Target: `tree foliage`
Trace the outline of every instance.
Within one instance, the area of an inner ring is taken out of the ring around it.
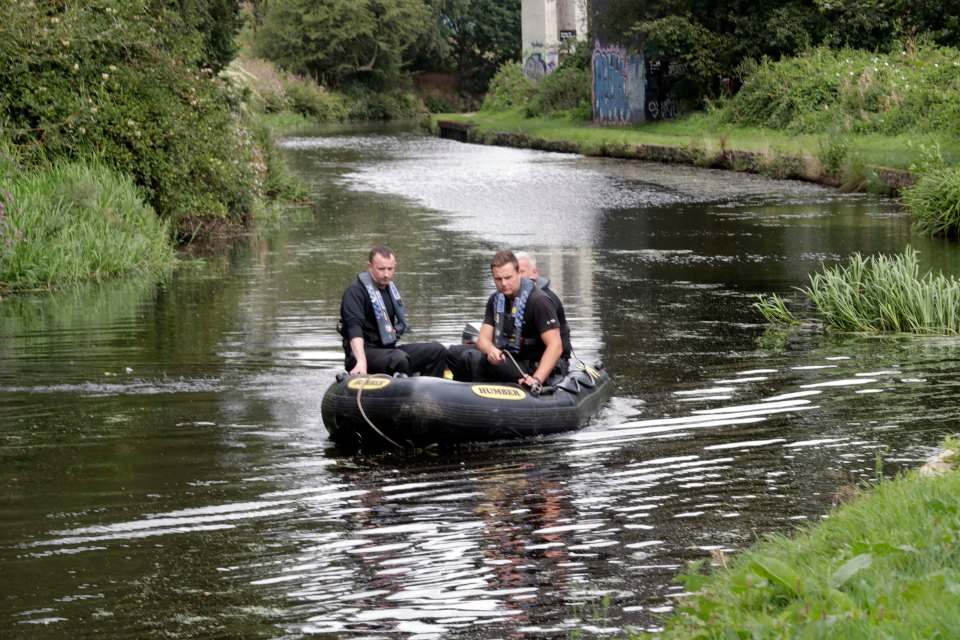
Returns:
[[[131,176],[159,214],[179,219],[213,217],[239,220],[249,212],[257,191],[258,171],[253,144],[230,110],[227,96],[211,72],[198,66],[207,62],[204,33],[190,30],[172,2],[132,0],[78,0],[68,3],[22,1],[0,3],[0,113],[4,114],[0,132],[14,146],[25,163],[40,166],[64,159],[95,159],[121,173]]]
[[[260,55],[277,63],[287,70],[314,78],[318,83],[336,85],[347,80],[383,84],[398,76],[408,59],[406,54],[427,28],[429,13],[422,0],[274,0],[268,4],[263,20],[254,37],[254,46]]]
[[[641,50],[647,57],[682,62],[687,71],[687,81],[701,97],[736,91],[738,85],[737,70],[746,61],[758,61],[764,57],[774,60],[797,55],[817,46],[842,47],[880,52],[900,51],[904,43],[928,42],[955,47],[960,37],[960,1],[938,2],[934,0],[785,0],[656,0],[640,3],[629,0],[613,0],[605,3],[595,26],[606,44],[616,43]]]
[[[475,87],[485,87],[501,65],[511,60],[519,59],[521,51],[521,0],[431,0],[431,4],[449,46],[451,66]]]

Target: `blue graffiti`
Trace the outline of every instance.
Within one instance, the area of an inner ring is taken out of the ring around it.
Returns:
[[[594,120],[603,123],[638,123],[644,121],[645,90],[644,66],[644,57],[640,54],[626,52],[618,48],[600,49],[596,48],[593,57],[594,83]]]
[[[534,53],[527,58],[524,67],[524,73],[527,78],[536,82],[549,72],[548,71],[547,66],[539,53]]]

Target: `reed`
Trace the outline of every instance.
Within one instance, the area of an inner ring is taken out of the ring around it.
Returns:
[[[847,331],[878,332],[902,332],[922,334],[960,334],[960,282],[956,278],[928,272],[921,276],[918,255],[910,246],[902,255],[863,257],[858,253],[853,255],[846,266],[829,267],[810,277],[810,285],[802,290],[816,306],[828,326]]]
[[[773,294],[765,298],[763,295],[758,296],[758,301],[752,305],[754,309],[760,312],[767,321],[778,324],[799,324],[800,320],[787,308],[786,303],[778,294]]]
[[[0,235],[0,290],[23,290],[45,288],[58,284],[124,274],[157,271],[175,260],[168,224],[160,219],[144,200],[131,180],[97,164],[69,163],[34,172],[24,172],[15,177],[7,191]]]
[[[904,205],[914,218],[913,227],[916,232],[931,235],[957,236],[960,231],[960,167],[953,166],[935,169],[923,174],[914,185],[904,190],[901,195]]]

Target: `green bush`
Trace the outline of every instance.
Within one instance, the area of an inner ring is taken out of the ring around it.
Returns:
[[[49,169],[21,174],[11,181],[8,193],[0,191],[0,277],[0,289],[28,289],[128,273],[154,271],[174,260],[168,224],[160,219],[142,197],[131,180],[97,164],[72,163],[57,165]]]
[[[296,202],[304,200],[307,195],[306,185],[289,168],[280,155],[280,151],[276,148],[270,128],[262,123],[253,131],[257,144],[256,148],[262,170],[263,179],[262,190],[265,196],[283,202]]]
[[[265,60],[240,56],[233,60],[227,68],[220,72],[219,76],[225,82],[234,103],[238,105],[245,105],[248,110],[254,113],[277,113],[289,110],[290,106],[285,87],[286,83],[295,77],[281,71],[272,63]]]
[[[525,110],[527,117],[541,117],[563,112],[568,112],[581,109],[584,104],[589,108],[592,95],[592,71],[588,69],[582,69],[571,67],[563,67],[541,78],[536,87],[536,93],[527,104]]]
[[[863,257],[858,253],[853,255],[846,266],[840,265],[811,276],[809,286],[803,290],[824,317],[827,324],[841,330],[875,332],[910,332],[924,334],[960,334],[960,282],[954,278],[928,272],[921,277],[917,253],[908,246],[903,255]]]
[[[921,276],[917,252],[908,246],[904,253],[890,256],[881,255],[864,257],[858,253],[854,254],[845,266],[824,267],[822,272],[810,275],[810,285],[800,290],[816,307],[826,326],[843,331],[874,332],[894,332],[924,334],[960,334],[960,280],[928,271]],[[754,306],[769,322],[794,323],[799,322],[780,297],[774,295],[760,300]]]
[[[380,92],[371,90],[362,86],[355,86],[347,89],[347,119],[356,121],[377,120],[408,119],[423,113],[426,109],[418,99],[408,90],[399,89]]]
[[[258,193],[252,143],[242,123],[231,112],[230,98],[219,80],[191,63],[203,57],[194,38],[182,38],[183,26],[178,15],[145,3],[132,1],[81,0],[65,4],[24,2],[0,4],[0,113],[6,114],[5,130],[26,165],[45,166],[62,159],[93,158],[123,174],[131,176],[158,214],[174,221],[216,217],[233,226],[246,218]]]
[[[902,51],[886,54],[845,49],[837,51],[821,47],[800,56],[773,61],[765,59],[747,76],[741,89],[728,103],[725,116],[728,121],[743,125],[765,127],[799,133],[822,133],[843,132],[897,135],[906,132],[942,132],[960,135],[960,51],[944,47],[919,47],[910,52]]]
[[[848,159],[850,151],[850,141],[845,137],[835,134],[822,139],[819,144],[819,151],[816,156],[822,166],[824,174],[833,178],[837,178],[841,175],[841,171]]]
[[[960,233],[960,167],[954,166],[932,170],[922,175],[914,185],[903,190],[901,196],[905,206],[912,215],[914,230],[920,233],[931,235],[943,235],[955,237]]]
[[[521,66],[514,62],[503,65],[490,82],[488,92],[482,106],[482,110],[492,112],[504,111],[519,107],[524,107],[533,99],[537,90],[536,86],[527,79]]]
[[[340,95],[331,92],[309,80],[296,79],[290,78],[284,84],[286,101],[293,111],[321,122],[335,122],[343,120],[347,113],[347,109],[344,98]]]

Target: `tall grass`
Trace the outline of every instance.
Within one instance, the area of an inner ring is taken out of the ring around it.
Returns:
[[[960,473],[953,471],[937,478],[923,478],[916,474],[881,483],[867,497],[844,506],[830,518],[792,537],[775,536],[736,557],[729,565],[706,578],[695,564],[681,579],[691,595],[681,602],[659,638],[953,638],[960,627],[960,609],[957,605],[957,594],[960,590],[960,555],[955,550],[960,541]]]
[[[923,234],[957,236],[960,231],[960,167],[953,166],[935,169],[923,174],[914,185],[904,190],[901,195],[905,206],[914,217],[913,226],[915,231]]]
[[[960,334],[960,280],[929,272],[921,276],[917,252],[908,246],[903,255],[863,257],[858,253],[851,257],[847,266],[840,265],[811,276],[811,285],[803,290],[824,317],[827,324],[840,330],[875,332],[906,332],[922,334]]]
[[[58,164],[48,169],[20,174],[12,180],[4,212],[4,223],[0,228],[0,290],[25,290],[121,274],[156,271],[175,260],[169,227],[143,199],[132,181],[100,165],[82,163]]]
[[[780,324],[797,324],[801,321],[787,308],[785,301],[777,294],[773,294],[766,298],[759,296],[758,302],[752,304],[753,308],[760,312],[768,322]]]

